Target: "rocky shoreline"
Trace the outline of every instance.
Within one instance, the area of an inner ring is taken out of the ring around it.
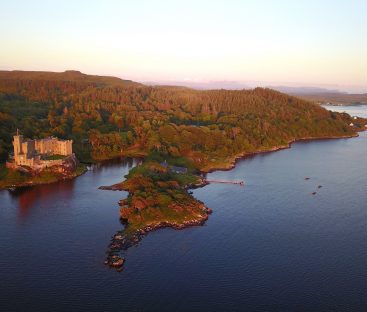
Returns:
[[[208,216],[213,212],[210,208],[204,206],[205,211],[206,215],[198,217],[197,219],[188,220],[181,223],[171,222],[165,222],[167,221],[156,223],[157,224],[148,225],[141,229],[139,229],[130,233],[126,233],[126,228],[115,233],[112,237],[106,253],[107,255],[106,259],[104,264],[119,271],[122,271],[123,266],[126,261],[125,257],[121,257],[121,251],[125,251],[131,247],[138,244],[148,233],[162,228],[167,228],[169,227],[179,231],[188,227],[197,226],[201,226],[208,220]],[[128,223],[127,225],[125,221],[126,227],[128,227]]]

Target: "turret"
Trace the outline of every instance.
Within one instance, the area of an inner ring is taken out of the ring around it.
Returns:
[[[13,137],[14,155],[14,156],[17,155],[22,154],[22,148],[23,136],[19,134],[19,130],[17,128],[17,134]]]

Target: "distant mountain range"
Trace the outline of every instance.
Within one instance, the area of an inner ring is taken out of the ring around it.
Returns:
[[[250,89],[256,86],[262,86],[318,103],[324,104],[328,103],[334,105],[340,105],[367,104],[367,93],[361,94],[353,94],[342,92],[338,90],[319,87],[311,87],[303,86],[299,87],[287,86],[277,86],[269,85],[259,82],[242,83],[237,81],[210,81],[206,82],[194,81],[187,81],[152,82],[144,82],[145,85],[178,87],[179,88],[185,87],[200,90],[217,90],[221,89],[232,90],[237,90]],[[101,87],[108,86],[135,86],[143,86],[143,84],[129,80],[122,79],[115,77],[109,76],[87,75],[75,70],[68,70],[62,73],[52,72],[26,71],[0,71],[0,79],[4,81],[10,79],[41,81],[61,81],[65,80],[85,84],[90,84]]]
[[[323,104],[340,105],[352,105],[359,104],[363,105],[367,104],[367,93],[363,94],[352,94],[336,90],[332,90],[323,88],[311,87],[293,87],[281,86],[277,87],[273,85],[271,88],[281,92],[300,97],[307,100]]]
[[[353,94],[340,91],[336,89],[330,89],[319,87],[309,87],[305,86],[300,87],[264,85],[266,87],[284,93],[302,98],[314,102],[323,104],[340,105],[367,104],[367,93],[363,94]],[[160,85],[169,86],[177,86],[186,87],[199,90],[212,90],[216,89],[237,90],[250,89],[254,87],[254,86],[263,85],[263,83],[259,83],[253,82],[247,84],[234,81],[211,81],[207,82],[185,81],[171,81],[167,82],[146,82],[144,84],[156,86]]]
[[[274,89],[281,92],[289,94],[293,94],[297,95],[308,94],[347,94],[336,89],[330,89],[318,87],[301,87],[281,86],[269,86],[269,88]]]
[[[293,95],[303,98],[303,99],[311,101],[322,104],[339,105],[367,105],[367,93],[363,94],[355,94],[341,93],[335,92],[337,93],[322,93],[298,94],[294,93]]]
[[[183,80],[184,81],[173,81],[155,82],[147,81],[149,82],[144,82],[144,84],[155,86],[181,86],[194,89],[201,90],[215,90],[222,89],[231,90],[235,90],[250,89],[251,87],[245,84],[239,82],[233,81],[209,81],[207,82]]]

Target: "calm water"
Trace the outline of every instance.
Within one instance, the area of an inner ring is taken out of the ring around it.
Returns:
[[[327,105],[323,105],[323,107],[329,110],[335,111],[338,112],[346,112],[348,113],[352,116],[358,116],[362,117],[367,118],[367,107],[366,105],[362,105],[342,106],[337,106]]]
[[[127,261],[124,272],[118,273],[105,267],[103,263],[106,247],[112,234],[120,228],[117,202],[125,193],[97,190],[98,186],[117,182],[134,165],[133,161],[112,163],[99,167],[72,181],[29,189],[12,194],[7,191],[0,192],[0,311],[259,311],[367,311],[367,162],[367,132],[358,138],[297,143],[291,149],[260,155],[240,161],[233,171],[211,173],[209,178],[246,179],[247,187],[215,184],[194,191],[194,195],[215,211],[204,226],[177,231],[169,229],[152,232],[140,244],[127,252]],[[367,115],[367,107],[354,107],[360,115]]]

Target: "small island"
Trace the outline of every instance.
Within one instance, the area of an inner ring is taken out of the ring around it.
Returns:
[[[50,183],[65,179],[73,178],[85,172],[85,166],[80,164],[72,150],[72,140],[63,140],[53,137],[32,140],[23,138],[18,129],[13,138],[14,155],[10,156],[4,167],[0,168],[0,173],[1,177],[0,184],[0,189],[7,188],[11,190],[20,187]]]

